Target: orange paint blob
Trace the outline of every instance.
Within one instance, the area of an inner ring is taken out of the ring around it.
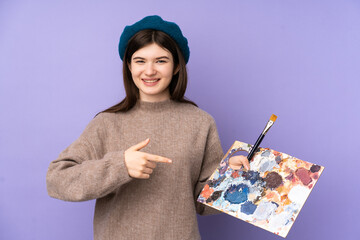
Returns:
[[[201,194],[201,196],[205,198],[209,198],[214,191],[214,189],[210,188],[208,184],[206,184]]]
[[[238,171],[234,171],[231,175],[232,178],[238,178],[239,176],[239,175]]]

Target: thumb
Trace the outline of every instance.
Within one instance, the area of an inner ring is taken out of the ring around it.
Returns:
[[[145,147],[146,147],[150,140],[148,137],[147,139],[137,144],[130,147],[129,150],[136,151],[138,151]]]
[[[244,156],[234,156],[229,159],[229,164],[231,168],[236,169],[240,169],[242,165],[243,166],[248,170],[250,169],[250,165],[248,159]]]

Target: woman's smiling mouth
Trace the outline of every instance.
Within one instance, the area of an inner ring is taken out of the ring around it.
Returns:
[[[153,86],[157,84],[158,82],[159,80],[160,82],[160,78],[142,78],[143,83],[147,86]]]
[[[144,77],[142,80],[147,83],[152,83],[156,82],[160,80],[160,78],[148,78],[144,79]]]
[[[161,80],[158,78],[151,78],[147,79],[141,79],[145,82],[151,83],[154,82]]]

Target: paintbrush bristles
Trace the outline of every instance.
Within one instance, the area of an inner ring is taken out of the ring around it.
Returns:
[[[271,121],[275,122],[277,118],[277,116],[273,114],[272,115],[270,118]]]

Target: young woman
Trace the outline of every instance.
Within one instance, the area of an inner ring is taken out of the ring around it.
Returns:
[[[125,28],[120,38],[119,49],[120,56],[123,61],[123,77],[126,96],[122,102],[98,114],[88,125],[79,138],[61,153],[58,158],[50,164],[47,175],[47,187],[49,196],[67,201],[81,201],[96,199],[94,222],[94,239],[182,239],[200,239],[197,223],[196,213],[207,214],[215,211],[195,201],[211,173],[216,169],[223,155],[214,119],[209,114],[198,108],[196,104],[184,98],[187,82],[186,64],[189,58],[189,50],[186,39],[178,26],[174,23],[165,21],[158,16],[148,16],[136,23]],[[230,159],[230,167],[237,168],[243,165],[249,167],[246,157],[234,157]]]

